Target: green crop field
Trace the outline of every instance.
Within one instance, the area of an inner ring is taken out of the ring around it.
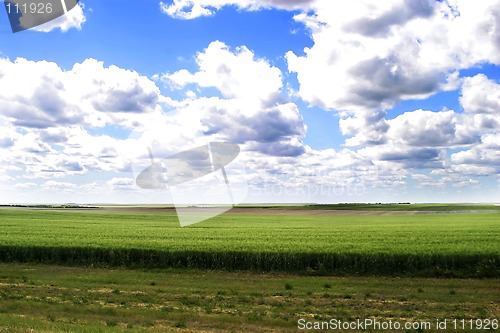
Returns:
[[[269,215],[225,214],[187,228],[180,228],[174,212],[150,210],[146,212],[72,211],[2,209],[0,213],[0,261],[114,267],[181,268],[290,272],[294,273],[325,274],[484,277],[499,276],[500,254],[500,213],[450,214],[318,216],[267,214]]]
[[[347,321],[366,318],[404,323],[427,323],[430,327],[400,330],[404,332],[454,332],[450,325],[446,331],[435,327],[437,319],[480,321],[496,332],[499,314],[500,240],[500,215],[493,206],[437,206],[434,213],[399,214],[393,211],[414,210],[412,205],[389,205],[381,210],[379,205],[352,206],[357,212],[345,212],[348,206],[291,206],[274,205],[265,207],[246,207],[182,229],[171,207],[108,207],[104,209],[79,209],[64,207],[57,209],[36,209],[16,208],[0,209],[0,332],[297,332],[299,320],[319,322],[332,319]],[[377,332],[381,330],[369,328],[352,332]],[[430,206],[421,206],[419,211],[432,210]],[[455,213],[461,209],[476,213]],[[332,209],[342,213],[327,212]]]

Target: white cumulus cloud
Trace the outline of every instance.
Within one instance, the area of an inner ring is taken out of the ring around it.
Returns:
[[[136,72],[119,68],[114,66],[105,67],[103,63],[93,59],[87,59],[81,63],[75,64],[71,70],[66,71],[62,69],[55,63],[44,61],[35,62],[23,58],[19,58],[13,61],[3,58],[0,62],[0,115],[9,119],[14,125],[29,128],[46,128],[63,125],[89,125],[101,127],[109,123],[133,126],[134,116],[130,114],[151,113],[156,109],[160,93],[159,89],[154,82]]]
[[[315,12],[311,15],[297,15],[296,19],[311,27],[314,46],[305,49],[305,55],[298,55],[288,51],[289,70],[297,74],[300,85],[299,95],[306,101],[329,109],[355,112],[361,109],[388,109],[400,100],[425,98],[443,89],[454,88],[449,83],[455,80],[457,70],[485,62],[500,63],[498,36],[500,1],[485,1],[473,4],[469,1],[419,1],[413,2],[396,0],[380,2],[356,1],[346,3],[324,0],[314,3]],[[312,25],[311,20],[317,23]]]
[[[174,18],[183,19],[193,19],[205,16],[212,16],[220,9],[225,6],[233,6],[239,9],[252,11],[256,10],[272,8],[277,8],[289,10],[293,10],[309,8],[315,0],[296,0],[292,1],[286,0],[174,0],[169,4],[160,1],[160,8],[162,12]]]
[[[86,22],[86,18],[84,12],[85,5],[83,3],[79,3],[68,12],[66,14],[59,17],[53,20],[38,26],[29,29],[42,32],[49,32],[56,29],[60,29],[63,33],[73,28],[80,30],[82,29],[82,25]]]
[[[192,73],[185,70],[164,74],[159,77],[174,89],[180,89],[193,84],[197,89],[201,89],[201,95],[197,98],[192,95],[183,102],[184,106],[178,107],[181,113],[191,115],[191,121],[196,119],[204,125],[206,135],[212,136],[232,142],[242,144],[247,144],[247,149],[256,150],[270,155],[287,156],[298,156],[304,152],[304,146],[300,141],[306,130],[297,105],[287,100],[282,91],[283,85],[281,72],[278,68],[271,66],[267,60],[257,58],[252,51],[243,46],[233,51],[226,45],[218,40],[211,43],[203,52],[199,52],[196,57],[198,71]],[[222,97],[203,97],[203,88],[216,88],[220,93]]]

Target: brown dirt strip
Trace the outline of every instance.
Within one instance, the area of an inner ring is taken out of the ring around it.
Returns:
[[[427,214],[437,213],[436,212],[418,211],[373,211],[351,210],[313,210],[285,209],[281,209],[241,208],[234,208],[230,210],[225,214],[239,214],[272,215],[287,215],[310,216],[331,216],[372,215],[404,215]]]
[[[229,210],[223,214],[246,215],[281,215],[304,216],[359,216],[382,215],[406,215],[429,214],[483,213],[494,212],[498,213],[498,211],[482,210],[432,211],[399,211],[365,210],[328,210],[320,209],[316,210],[312,209],[292,209],[282,208],[278,209],[270,208],[251,208],[237,207]],[[0,207],[4,209],[19,209],[42,210],[81,211],[90,212],[98,212],[147,213],[157,213],[176,214],[176,209],[172,207],[152,206],[148,207],[134,206],[120,206],[103,206],[96,208],[46,208],[28,207],[24,208],[14,207]],[[192,208],[183,208],[183,211],[198,214],[210,214],[219,208],[199,207]]]
[[[352,210],[313,210],[309,209],[305,210],[295,209],[280,209],[258,208],[232,208],[223,214],[246,215],[281,215],[304,216],[352,216],[357,215],[361,216],[380,215],[405,215],[428,214],[464,213],[468,213],[468,211],[459,211],[455,212],[445,211],[374,211]],[[137,207],[129,207],[123,206],[121,207],[105,207],[98,210],[102,211],[125,212],[148,213],[176,213],[175,209],[171,208]],[[214,208],[197,207],[189,209],[192,213],[206,214],[210,214]],[[182,208],[185,212],[188,209]]]

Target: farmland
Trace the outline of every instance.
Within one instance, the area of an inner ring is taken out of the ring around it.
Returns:
[[[341,206],[327,207],[274,205],[270,206],[239,207],[227,213],[186,228],[180,228],[173,207],[108,207],[103,209],[55,207],[41,209],[13,208],[0,210],[0,332],[163,332],[167,331],[184,332],[296,332],[299,318],[317,321],[335,319],[346,321],[358,318],[374,318],[381,321],[396,320],[403,322],[434,322],[439,318],[480,319],[499,319],[500,216],[497,206],[439,206],[433,212],[429,206],[416,207],[403,205],[350,207]],[[439,332],[434,326],[431,330],[411,329],[405,332]]]
[[[298,319],[318,320],[368,318],[406,322],[434,322],[439,318],[458,318],[463,319],[494,318],[499,316],[500,286],[498,279],[459,279],[305,276],[286,274],[263,274],[198,270],[159,269],[149,270],[109,269],[21,264],[0,264],[0,332],[42,332],[46,333],[67,332],[83,333],[94,332],[297,332]],[[438,330],[434,328],[423,332],[457,332],[453,330]],[[403,330],[401,332],[415,333],[423,330]]]
[[[284,272],[304,274],[436,276],[469,277],[498,277],[500,262],[500,214],[493,212],[468,214],[362,215],[319,215],[315,216],[287,213],[252,214],[252,208],[247,213],[225,214],[188,228],[179,228],[174,211],[156,209],[125,211],[92,210],[86,211],[2,209],[0,215],[0,261],[110,267],[149,268],[189,268],[231,270],[245,270],[257,272]]]

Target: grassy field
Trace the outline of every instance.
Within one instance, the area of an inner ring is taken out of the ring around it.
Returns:
[[[500,277],[500,213],[391,215],[372,216],[368,215],[334,216],[225,214],[188,228],[180,228],[174,213],[170,211],[125,212],[3,209],[0,214],[0,261],[112,267],[191,268],[268,272],[272,271],[319,274],[380,275],[482,277]]]
[[[221,272],[193,270],[147,270],[105,269],[36,265],[0,264],[0,332],[195,332],[297,332],[299,318],[313,322],[334,319],[345,321],[367,318],[404,323],[432,323],[431,329],[408,329],[400,332],[458,332],[454,330],[437,330],[434,323],[438,319],[490,319],[499,317],[500,279],[442,279],[363,277],[317,277],[277,274],[255,274],[240,272]],[[364,332],[381,331],[368,329]]]
[[[382,321],[429,324],[426,328],[398,330],[402,332],[457,332],[451,327],[439,331],[435,325],[437,319],[459,320],[498,319],[500,294],[500,216],[492,206],[475,207],[438,206],[432,214],[398,214],[389,206],[382,210],[376,205],[350,207],[362,211],[346,215],[338,205],[332,208],[342,214],[329,213],[325,206],[294,207],[273,205],[260,210],[251,208],[220,216],[187,228],[180,228],[174,210],[160,207],[111,207],[104,209],[0,209],[0,297],[0,332],[296,332],[300,318],[312,323],[335,320],[348,321],[369,318]],[[450,213],[460,211],[486,211],[479,213]],[[367,330],[349,331],[380,332],[367,326]],[[397,204],[410,212],[414,207]],[[366,213],[373,209],[378,215]]]

